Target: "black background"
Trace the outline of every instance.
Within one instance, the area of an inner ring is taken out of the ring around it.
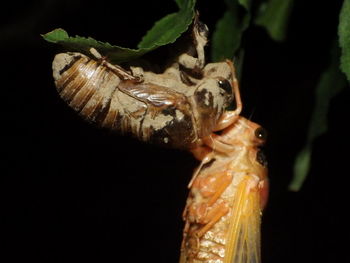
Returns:
[[[1,221],[0,238],[3,250],[0,257],[10,256],[10,262],[20,259],[53,262],[92,260],[96,262],[178,262],[183,223],[181,217],[187,194],[186,186],[197,163],[189,153],[145,144],[130,138],[111,134],[85,122],[59,98],[53,83],[51,65],[54,54],[61,51],[60,47],[47,43],[39,36],[60,26],[73,35],[77,34],[132,48],[156,20],[178,9],[173,1],[52,1],[9,2],[10,6],[2,9],[0,35],[1,49],[2,130],[6,132],[2,137],[3,162],[0,187]],[[314,142],[311,173],[299,193],[286,190],[291,180],[294,157],[303,145],[313,104],[313,92],[321,73],[327,67],[332,41],[336,36],[340,1],[317,1],[317,5],[307,1],[297,0],[290,21],[287,40],[282,43],[273,42],[262,28],[254,27],[250,28],[243,39],[246,53],[241,83],[245,117],[254,112],[252,119],[261,124],[270,132],[266,151],[269,161],[271,185],[270,201],[263,218],[262,235],[263,262],[337,262],[346,251],[341,246],[340,236],[346,228],[339,222],[347,208],[340,202],[346,198],[347,185],[343,182],[349,172],[345,168],[348,145],[349,136],[347,127],[349,89],[344,90],[332,101],[329,116],[329,131]],[[217,20],[223,14],[225,7],[221,1],[199,1],[198,7],[202,19],[212,31]]]

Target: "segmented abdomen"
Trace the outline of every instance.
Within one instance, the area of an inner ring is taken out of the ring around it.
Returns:
[[[260,214],[259,197],[260,193],[257,187],[257,179],[253,176],[247,175],[244,173],[236,173],[231,182],[217,200],[207,208],[206,213],[203,204],[209,204],[212,197],[204,193],[211,187],[202,183],[209,180],[212,184],[214,177],[210,174],[201,174],[195,179],[203,182],[191,188],[191,193],[187,202],[186,210],[186,223],[182,248],[180,263],[260,263]],[[206,222],[202,222],[202,214],[211,218]],[[202,185],[200,189],[196,187]]]
[[[228,228],[227,218],[222,218],[222,219],[201,237],[197,241],[196,232],[201,230],[195,226],[197,224],[191,224],[189,231],[189,236],[187,240],[185,240],[183,255],[182,256],[186,258],[179,262],[194,263],[223,263],[226,249],[225,248],[227,237]]]
[[[53,63],[53,75],[55,79],[55,84],[60,95],[72,108],[89,121],[95,122],[101,126],[117,131],[123,134],[128,133],[133,135],[144,141],[154,142],[178,148],[185,148],[198,138],[194,127],[194,123],[191,105],[187,102],[187,98],[183,95],[159,86],[145,83],[137,83],[127,80],[122,80],[108,67],[79,53],[62,53],[55,56]]]

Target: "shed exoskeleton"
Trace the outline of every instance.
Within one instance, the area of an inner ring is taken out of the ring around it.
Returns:
[[[231,83],[235,81],[235,75],[228,62],[213,63],[205,64],[204,47],[207,41],[208,28],[196,19],[192,29],[194,52],[189,51],[180,55],[161,73],[156,73],[132,66],[127,69],[120,66],[111,64],[94,49],[90,50],[92,57],[74,52],[61,53],[56,55],[53,62],[53,75],[57,89],[61,97],[76,111],[87,120],[117,132],[131,134],[143,141],[161,144],[175,148],[191,148],[197,143],[199,139],[209,135],[217,125],[220,118],[233,99]]]

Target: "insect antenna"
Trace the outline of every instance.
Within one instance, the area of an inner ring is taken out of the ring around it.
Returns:
[[[256,110],[256,107],[254,107],[248,118],[248,120],[252,121],[251,120]]]

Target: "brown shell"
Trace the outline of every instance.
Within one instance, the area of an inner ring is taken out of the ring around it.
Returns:
[[[153,74],[152,82],[145,80],[141,82],[132,79],[126,80],[121,78],[107,65],[99,60],[95,60],[79,53],[58,53],[53,62],[53,74],[58,92],[63,99],[75,110],[87,120],[96,123],[101,126],[124,134],[129,133],[145,142],[153,142],[175,148],[188,148],[200,138],[210,134],[217,121],[233,97],[217,85],[218,76],[204,78],[188,88],[188,90],[166,86],[166,78],[161,74]],[[178,86],[187,87],[182,81]],[[157,82],[158,77],[161,81]]]

